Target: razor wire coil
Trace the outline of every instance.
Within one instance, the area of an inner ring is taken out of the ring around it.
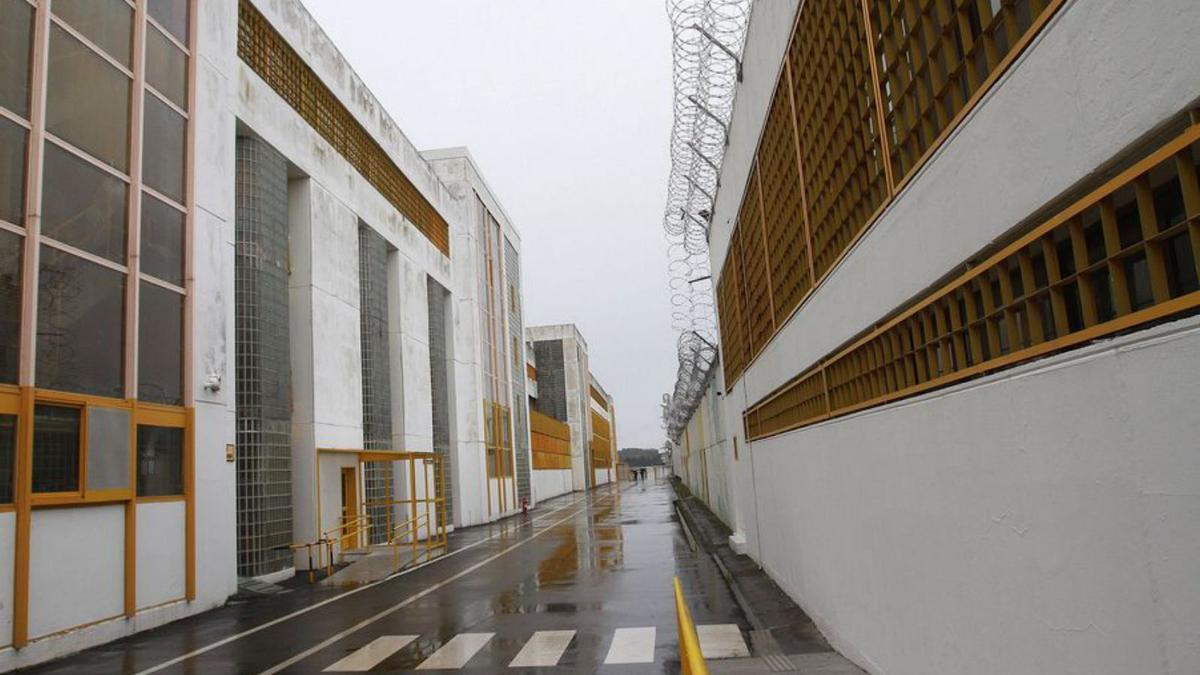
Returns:
[[[670,141],[671,163],[664,217],[664,232],[668,242],[668,265],[673,330],[679,333],[677,341],[678,370],[673,392],[664,395],[663,422],[669,441],[677,442],[712,380],[718,360],[717,333],[708,238],[732,112],[752,0],[666,0],[666,7],[673,35],[674,118]]]

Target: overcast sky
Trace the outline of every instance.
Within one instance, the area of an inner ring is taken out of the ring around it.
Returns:
[[[588,342],[592,370],[616,401],[619,447],[659,447],[664,437],[660,422],[661,395],[673,386],[676,364],[661,221],[669,163],[668,143],[671,121],[670,33],[663,0],[302,0],[418,149],[466,145],[522,236],[527,324],[577,323]]]

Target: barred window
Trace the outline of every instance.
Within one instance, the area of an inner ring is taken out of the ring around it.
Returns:
[[[1200,261],[1195,252],[1200,243],[1200,126],[1193,126],[1109,182],[1046,221],[1033,224],[1011,244],[983,261],[967,261],[970,271],[925,296],[895,318],[823,360],[745,412],[746,436],[756,439],[909,396],[1009,366],[1200,308]]]
[[[183,495],[183,459],[184,429],[178,428],[138,425],[137,430],[137,496],[142,497]]]
[[[33,439],[32,489],[33,493],[57,493],[78,491],[80,487],[79,478],[81,443],[81,430],[82,408],[40,405],[35,405]]]
[[[921,164],[1031,39],[1061,0],[806,0],[802,5],[768,111],[717,289],[726,383],[729,388],[873,222]],[[1133,257],[1126,261],[1125,274],[1135,282],[1132,300],[1144,307],[1151,295],[1150,264]],[[1178,211],[1178,197],[1162,195],[1162,209]]]
[[[17,416],[0,414],[0,503],[11,504],[14,500],[14,480],[17,432]]]

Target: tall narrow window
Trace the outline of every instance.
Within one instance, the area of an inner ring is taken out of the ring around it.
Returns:
[[[0,220],[19,226],[24,226],[25,161],[27,144],[27,133],[24,128],[0,116]]]
[[[182,109],[187,107],[187,55],[156,28],[148,27],[146,33],[146,79],[148,84]]]
[[[0,415],[0,504],[11,504],[14,500],[14,479],[17,421],[17,417],[13,415]]]
[[[52,7],[53,13],[126,68],[130,68],[132,47],[133,9],[123,0],[53,0]]]
[[[124,263],[126,258],[126,219],[128,195],[128,185],[120,179],[52,143],[45,143],[44,193],[42,203],[42,235],[118,263]]]
[[[123,172],[128,170],[128,152],[131,80],[127,75],[55,24],[51,29],[46,106],[46,127],[49,132],[69,142]]]
[[[21,269],[24,238],[7,231],[0,230],[0,383],[17,384],[19,368],[19,350],[21,303]]]
[[[392,434],[391,361],[389,347],[388,261],[390,248],[386,240],[367,225],[359,224],[360,339],[363,419],[363,448],[370,450],[386,450],[393,447]],[[369,539],[372,544],[385,543],[389,537],[388,528],[392,506],[389,502],[393,483],[393,462],[365,462],[364,471],[364,487],[367,515],[371,518]]]
[[[33,7],[23,0],[1,0],[0,5],[0,107],[4,107],[22,117],[28,117],[29,96],[30,59],[33,23]]]
[[[182,204],[185,196],[186,120],[150,92],[145,95],[143,159],[143,180],[147,186]]]
[[[432,430],[432,449],[442,457],[442,476],[437,488],[437,495],[445,499],[445,508],[450,520],[454,520],[455,507],[452,487],[454,454],[451,450],[451,439],[450,375],[447,358],[447,345],[451,342],[447,308],[449,292],[432,278],[427,277],[428,336],[431,384]]]
[[[188,39],[189,18],[188,13],[188,0],[148,0],[148,11],[151,18],[162,26],[180,41],[186,44]]]
[[[47,405],[35,405],[33,440],[32,491],[38,493],[72,492],[79,490],[81,423],[82,409]]]
[[[177,286],[183,286],[185,216],[183,212],[146,193],[142,198],[141,235],[141,272]]]
[[[141,285],[141,307],[139,322],[138,400],[171,405],[183,405],[183,355],[182,332],[184,297],[176,292],[142,280]]]
[[[38,285],[38,313],[36,383],[40,388],[123,398],[123,319],[125,274],[50,247],[42,245]]]

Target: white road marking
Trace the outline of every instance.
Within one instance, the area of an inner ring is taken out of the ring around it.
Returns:
[[[418,670],[447,669],[461,669],[495,634],[490,633],[460,633],[442,646],[416,668]]]
[[[382,580],[365,585],[259,625],[174,658],[137,673],[136,675],[150,675],[253,634],[303,615],[312,611],[388,582],[394,579],[476,547],[503,535],[509,534],[508,528],[501,528],[501,531],[432,560],[396,573]],[[588,499],[589,495],[585,493],[582,497],[568,504],[533,519],[531,523],[546,519],[557,513]]]
[[[553,526],[567,522],[590,507],[586,505],[547,527],[483,560],[408,598],[362,621],[355,625],[332,636],[312,647],[262,672],[262,675],[271,675],[287,668],[351,634],[388,616],[455,581],[474,572],[511,551],[528,543],[544,534],[553,530]]]
[[[654,655],[656,627],[638,627],[636,628],[619,628],[615,631],[613,641],[604,662],[606,664],[653,663]]]
[[[703,657],[707,659],[721,659],[728,658],[749,657],[750,653],[740,630],[736,624],[712,624],[710,625],[697,625],[696,628]]]
[[[392,636],[388,635],[379,637],[367,645],[324,669],[324,672],[366,672],[412,642],[419,637],[414,635]]]
[[[569,645],[575,634],[574,630],[537,631],[524,646],[514,659],[510,662],[509,667],[544,667],[555,666]]]

